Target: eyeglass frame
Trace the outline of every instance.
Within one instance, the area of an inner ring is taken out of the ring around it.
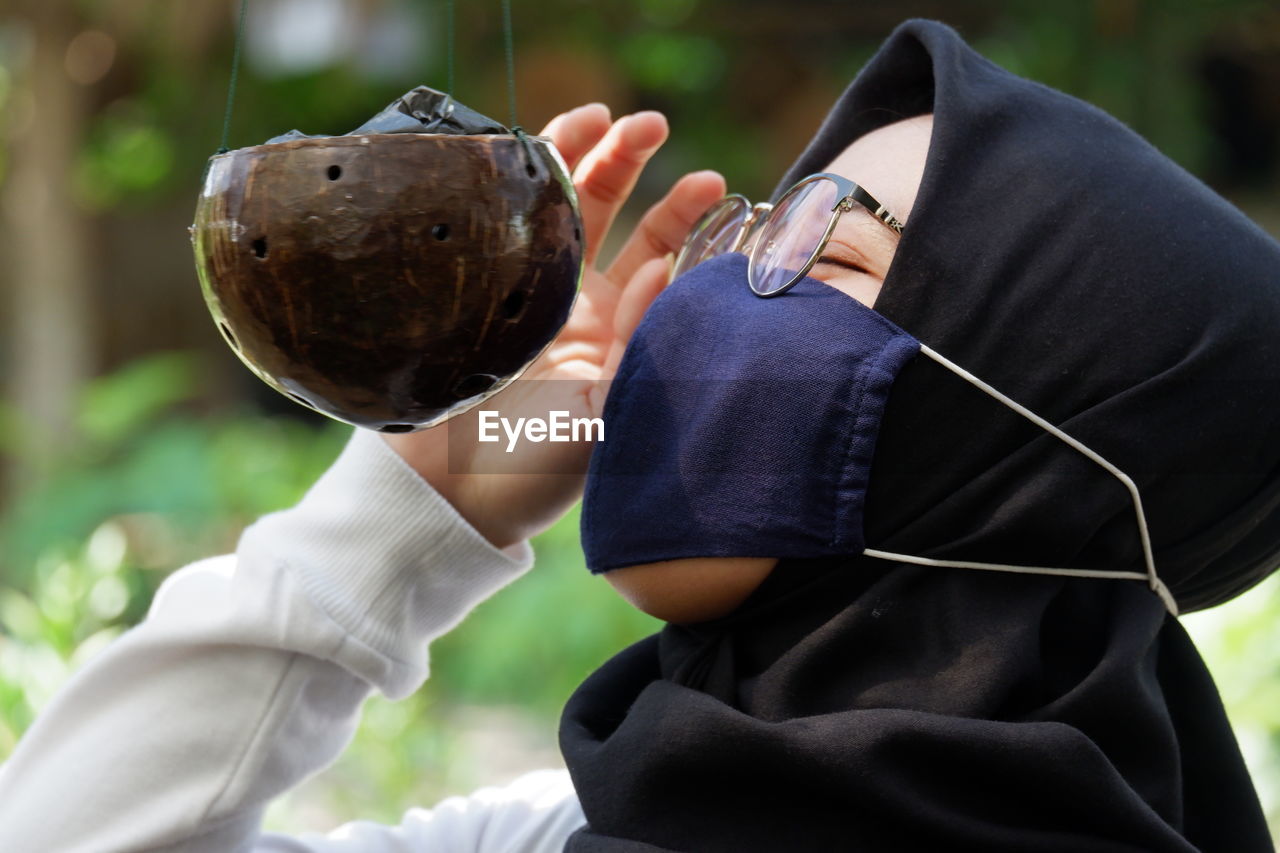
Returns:
[[[748,273],[748,284],[757,296],[767,298],[781,295],[803,279],[821,256],[841,214],[852,210],[855,203],[862,205],[873,217],[900,235],[905,225],[863,187],[848,178],[828,172],[818,172],[804,177],[787,189],[779,198],[779,203],[805,184],[820,179],[827,179],[835,182],[837,194],[825,232],[806,263],[784,286],[768,292],[759,292]],[[720,254],[741,251],[748,256],[749,268],[755,265],[754,252],[755,244],[774,208],[773,203],[761,202],[753,204],[741,194],[733,193],[727,195],[707,210],[689,232],[675,260],[674,269],[679,269],[695,239],[723,208],[726,202],[739,200],[748,206],[747,214],[730,247]]]

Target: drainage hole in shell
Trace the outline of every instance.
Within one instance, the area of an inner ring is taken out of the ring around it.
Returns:
[[[513,290],[502,302],[501,309],[504,317],[508,320],[515,320],[522,314],[526,301],[524,292],[520,290]]]
[[[489,374],[477,373],[463,378],[453,387],[453,394],[458,399],[466,399],[484,393],[497,381],[497,377]]]

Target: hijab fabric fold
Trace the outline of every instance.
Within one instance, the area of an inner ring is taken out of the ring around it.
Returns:
[[[1142,583],[918,566],[854,555],[784,561],[739,609],[715,622],[667,627],[605,662],[571,697],[561,721],[561,748],[589,822],[565,847],[571,851],[1260,851],[1273,849],[1262,812],[1212,679],[1177,618]],[[1184,613],[1223,602],[1263,579],[1280,558],[1280,243],[1117,120],[1088,104],[1005,71],[979,55],[945,24],[914,19],[899,26],[846,90],[773,194],[825,166],[855,138],[895,120],[932,111],[935,125],[920,192],[874,309],[915,337],[1099,452],[1133,478],[1142,494],[1158,572]],[[1142,554],[1129,495],[1108,473],[925,358],[905,364],[889,394],[871,468],[863,526],[867,546],[943,559],[1142,571]]]

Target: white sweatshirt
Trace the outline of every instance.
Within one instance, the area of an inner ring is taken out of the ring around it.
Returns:
[[[405,698],[420,687],[428,675],[428,643],[457,624],[472,607],[532,567],[533,553],[527,542],[499,551],[482,537],[375,433],[357,428],[340,456],[295,507],[264,516],[245,530],[234,553],[197,561],[174,572],[159,588],[146,618],[77,671],[28,730],[0,771],[0,852],[9,853],[106,853],[110,851],[380,851],[449,851],[561,851],[566,837],[585,821],[568,776],[564,770],[536,771],[508,785],[445,800],[432,809],[410,809],[396,827],[355,820],[326,835],[262,833],[260,825],[268,801],[334,762],[356,732],[362,704],[375,688],[390,699]]]

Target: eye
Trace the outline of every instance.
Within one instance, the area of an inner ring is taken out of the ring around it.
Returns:
[[[840,258],[830,254],[823,254],[814,265],[814,269],[820,266],[832,266],[846,269],[866,274],[868,272],[865,268],[853,261]]]

